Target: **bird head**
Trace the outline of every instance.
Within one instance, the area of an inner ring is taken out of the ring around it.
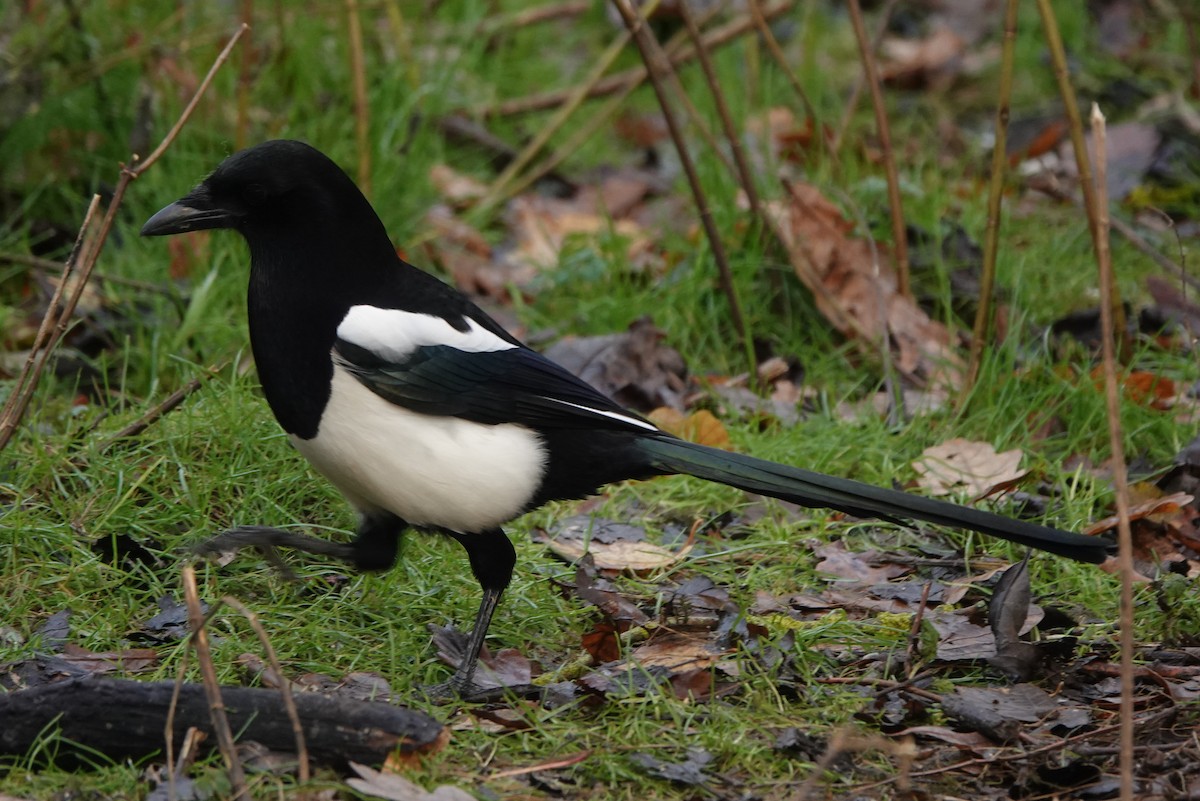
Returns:
[[[256,233],[298,225],[317,225],[340,218],[352,209],[369,206],[351,179],[331,160],[315,148],[297,141],[275,140],[257,145],[229,156],[206,178],[188,194],[154,214],[142,227],[141,236],[161,236],[206,229],[233,228],[252,240]]]

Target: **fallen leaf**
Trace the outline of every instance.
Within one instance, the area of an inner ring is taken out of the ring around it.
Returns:
[[[705,767],[713,760],[713,755],[703,748],[688,748],[686,760],[678,762],[668,762],[646,753],[638,752],[631,755],[631,760],[649,774],[686,786],[705,786],[713,780],[705,771]]]
[[[565,337],[546,350],[545,355],[626,408],[646,412],[663,406],[682,410],[685,405],[683,396],[687,389],[687,369],[685,361],[679,352],[665,344],[666,335],[654,325],[652,318],[645,316],[632,322],[625,333],[586,337]]]
[[[648,416],[649,420],[664,430],[688,441],[715,448],[730,449],[732,445],[728,432],[720,421],[709,410],[701,409],[685,415],[674,408],[661,407],[652,411]]]
[[[488,191],[487,185],[471,177],[457,171],[445,164],[439,163],[433,165],[429,171],[430,182],[445,201],[455,207],[463,207],[484,197]]]
[[[1018,468],[1023,454],[1018,448],[998,454],[990,443],[955,438],[924,450],[921,458],[912,463],[919,476],[918,484],[934,496],[964,495],[976,498],[989,496],[999,488],[1006,488],[1027,475],[1029,471]]]
[[[769,220],[786,246],[797,276],[811,290],[818,309],[841,334],[858,342],[864,353],[876,354],[882,341],[895,348],[894,367],[918,386],[954,388],[961,382],[962,364],[953,347],[951,333],[940,323],[930,319],[911,297],[899,293],[889,254],[882,246],[850,235],[855,227],[815,186],[789,181],[789,199],[763,204]]]
[[[350,766],[359,776],[346,779],[346,784],[354,790],[370,797],[386,799],[388,801],[475,801],[475,796],[457,787],[443,784],[432,791],[427,791],[399,775],[376,770],[365,765],[351,762]]]
[[[1131,521],[1157,516],[1174,514],[1195,500],[1194,496],[1180,492],[1170,495],[1150,499],[1132,506],[1129,511],[1129,516]],[[1098,521],[1084,529],[1082,533],[1092,535],[1115,529],[1119,520],[1117,514]]]
[[[819,545],[814,551],[822,560],[814,568],[819,572],[824,573],[862,585],[874,585],[911,572],[912,567],[891,563],[877,565],[872,562],[880,556],[874,551],[855,553],[849,552],[841,541]]]
[[[572,517],[555,527],[553,531],[541,531],[537,538],[546,543],[553,553],[569,562],[577,561],[589,554],[599,569],[640,573],[663,569],[684,559],[694,546],[690,540],[676,551],[645,541],[645,530],[611,521],[583,516]]]
[[[906,89],[930,88],[934,90],[947,88],[961,70],[966,41],[958,33],[946,26],[939,26],[924,38],[919,40],[890,37],[884,40],[881,47],[883,59],[879,69],[882,82]]]

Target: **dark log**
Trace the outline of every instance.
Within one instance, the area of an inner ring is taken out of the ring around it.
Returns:
[[[59,755],[71,759],[69,742],[116,759],[143,758],[165,750],[164,730],[174,686],[171,682],[150,683],[89,677],[65,680],[30,689],[0,694],[0,754],[24,755],[48,732],[57,731],[64,740]],[[378,765],[396,748],[404,755],[439,751],[449,737],[442,724],[422,712],[386,704],[298,692],[294,696],[311,761],[343,770],[350,761]],[[272,751],[295,752],[293,728],[277,690],[223,686],[221,695],[238,742],[255,741]],[[190,726],[209,734],[204,743],[214,746],[207,699],[200,684],[182,685],[173,724],[176,749]]]

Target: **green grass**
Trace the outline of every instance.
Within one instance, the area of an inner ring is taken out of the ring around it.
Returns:
[[[95,360],[110,379],[103,403],[72,406],[78,389],[64,380],[43,380],[20,434],[0,460],[0,662],[28,659],[40,648],[32,633],[52,613],[71,607],[71,642],[99,652],[124,648],[163,595],[178,595],[179,550],[231,525],[305,526],[348,539],[356,521],[345,503],[294,452],[271,418],[246,360],[244,244],[233,234],[216,234],[186,280],[168,281],[166,244],[136,237],[142,220],[183,193],[233,149],[237,54],[167,156],[131,188],[98,271],[163,285],[164,293],[101,282],[107,305],[127,320],[116,345]],[[1096,303],[1086,220],[1074,208],[1042,206],[1033,219],[1008,214],[999,277],[1011,309],[1007,341],[988,353],[979,387],[962,412],[942,411],[895,428],[873,415],[846,420],[839,409],[879,390],[880,373],[833,332],[776,254],[740,232],[734,183],[701,154],[701,174],[731,253],[736,283],[753,331],[804,362],[806,385],[818,391],[810,412],[792,428],[724,420],[739,450],[883,485],[915,479],[910,464],[925,448],[957,435],[1019,449],[1051,493],[1049,523],[1077,529],[1108,513],[1108,483],[1063,466],[1070,457],[1109,458],[1103,396],[1087,377],[1088,357],[1048,343],[1039,332],[1058,316]],[[56,5],[36,24],[13,9],[1,12],[16,70],[47,82],[43,97],[12,117],[0,140],[0,189],[6,194],[0,252],[44,247],[45,236],[19,220],[48,219],[76,225],[95,183],[115,180],[145,86],[154,93],[151,142],[157,141],[181,109],[183,95],[154,58],[169,58],[180,70],[200,76],[235,23],[218,4],[85,1],[77,25]],[[589,750],[591,758],[557,775],[570,798],[692,798],[697,792],[647,775],[631,758],[638,751],[677,761],[694,745],[713,753],[709,774],[736,779],[722,794],[785,798],[813,767],[773,749],[775,731],[793,725],[822,738],[853,722],[864,701],[856,688],[808,681],[781,691],[779,672],[743,647],[730,657],[740,670],[737,694],[707,703],[680,701],[663,692],[551,710],[517,706],[529,726],[497,733],[465,728],[416,771],[415,781],[478,787],[489,773]],[[365,3],[374,204],[400,247],[423,235],[422,215],[437,199],[427,169],[440,161],[487,180],[486,156],[445,143],[432,120],[449,111],[573,83],[615,34],[597,7],[578,20],[487,37],[469,35],[492,4],[442,3],[429,15],[402,7],[403,32],[387,27],[386,5]],[[400,566],[384,575],[350,575],[334,564],[292,559],[304,588],[284,582],[250,553],[224,567],[199,565],[202,597],[236,596],[258,613],[290,675],[377,671],[402,695],[444,678],[425,625],[469,622],[478,594],[457,544],[411,534]],[[736,374],[744,363],[701,236],[664,240],[673,265],[663,277],[647,278],[625,270],[620,243],[576,246],[515,312],[531,332],[609,334],[649,311],[696,374]],[[256,5],[249,142],[274,137],[306,138],[354,172],[354,123],[342,2]],[[704,539],[704,552],[659,575],[617,579],[626,593],[654,598],[664,580],[706,575],[746,609],[759,591],[781,595],[824,588],[807,542],[843,537],[850,547],[914,547],[921,537],[890,526],[839,521],[819,509],[801,520],[777,510],[732,535]],[[933,232],[948,217],[982,240],[984,153],[942,153],[938,121],[989,118],[995,68],[945,96],[890,93],[909,222]],[[490,631],[493,647],[515,646],[550,669],[572,658],[600,613],[560,589],[575,573],[529,536],[577,510],[562,502],[532,513],[509,527],[519,555],[518,575]],[[858,65],[847,20],[821,4],[803,4],[789,50],[823,120],[835,125]],[[651,529],[741,514],[751,500],[727,488],[679,478],[613,487],[599,512]],[[815,626],[763,635],[803,680],[855,674],[839,650],[886,651],[905,647],[885,625],[833,616]],[[880,169],[858,147],[874,130],[864,101],[838,169],[818,158],[804,176],[886,240],[890,235]],[[48,768],[34,755],[0,766],[0,792],[46,800],[67,789],[114,799],[144,794],[138,765],[106,765],[74,775]],[[767,54],[744,40],[715,54],[720,79],[739,121],[777,105],[799,106]],[[1035,596],[1083,607],[1097,622],[1116,619],[1117,583],[1108,574],[1041,556],[1034,561]],[[1169,414],[1128,403],[1122,408],[1126,449],[1146,464],[1165,467],[1192,434]],[[1193,593],[1175,583],[1139,589],[1139,637],[1147,641],[1195,638]],[[1026,25],[1018,41],[1018,109],[1047,104],[1054,98],[1035,25]],[[226,609],[213,618],[216,668],[225,683],[245,681],[236,657],[260,648],[246,623]],[[204,369],[222,361],[226,366],[183,404],[136,439],[105,448],[108,437]],[[563,167],[571,174],[640,157],[607,131]],[[131,568],[99,558],[91,543],[129,536],[156,552],[163,565]],[[1195,373],[1190,357],[1141,343],[1134,364],[1190,385]],[[853,773],[826,776],[830,793],[895,774],[886,757],[871,751],[852,755]],[[1185,45],[1175,29],[1145,67],[1158,82],[1182,86]],[[27,283],[23,270],[0,264],[0,322],[20,320]],[[1148,261],[1120,242],[1113,252],[1123,293],[1138,303]],[[494,133],[516,144],[536,133],[545,116],[490,121]],[[941,264],[917,280],[950,322],[948,278]],[[1094,38],[1082,10],[1058,8],[1069,42]],[[184,649],[160,645],[160,663],[140,679],[173,679]],[[947,532],[971,554],[1020,555],[1005,544]],[[690,69],[683,82],[715,131],[715,116],[701,79]],[[1126,68],[1080,45],[1086,77]],[[521,778],[483,784],[499,798],[534,793]],[[1109,623],[1086,627],[1082,641],[1101,644],[1116,638]],[[289,779],[258,778],[262,798],[289,787]],[[771,304],[770,269],[785,277],[784,296]],[[996,680],[977,669],[953,674],[954,681]],[[644,112],[656,108],[644,89],[629,104]],[[1031,433],[1050,418],[1061,423],[1048,437]],[[771,196],[781,191],[768,171],[759,184]],[[488,222],[488,236],[504,236],[500,216]],[[215,782],[216,759],[200,772]],[[465,714],[434,710],[457,724]]]

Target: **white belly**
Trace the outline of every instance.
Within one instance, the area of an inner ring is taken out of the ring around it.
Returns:
[[[479,532],[499,525],[520,514],[539,486],[547,455],[536,433],[516,424],[484,425],[455,418],[424,415],[396,406],[374,394],[339,366],[335,366],[330,398],[315,438],[308,440],[291,437],[296,448],[362,512],[380,509],[389,511],[413,525],[434,525],[465,533]]]

